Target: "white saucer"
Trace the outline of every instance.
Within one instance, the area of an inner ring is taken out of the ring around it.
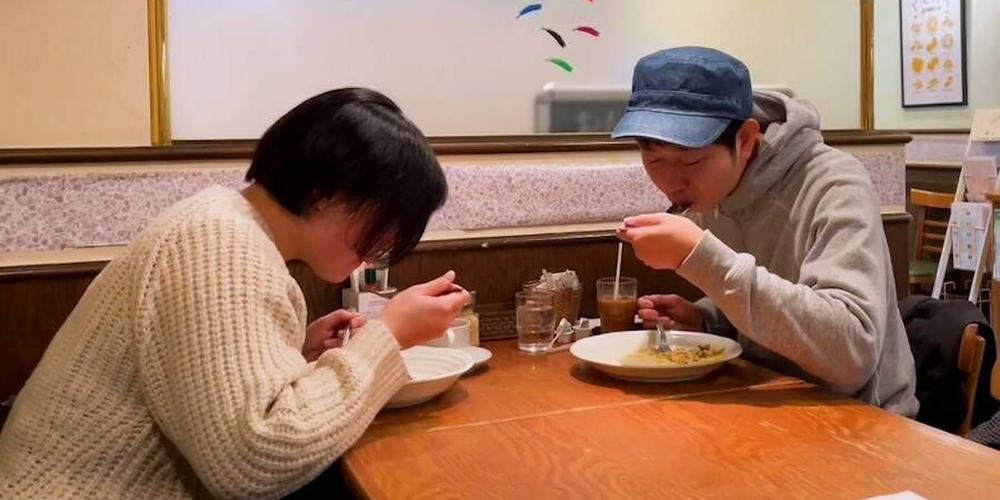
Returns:
[[[476,346],[465,346],[461,347],[454,348],[465,353],[471,357],[474,363],[470,371],[475,369],[481,366],[488,361],[492,357],[492,353],[487,349]]]

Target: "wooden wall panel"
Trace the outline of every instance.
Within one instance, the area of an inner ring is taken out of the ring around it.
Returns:
[[[458,273],[460,283],[478,294],[479,308],[483,317],[483,338],[512,335],[513,296],[523,282],[537,277],[543,268],[555,271],[570,269],[576,270],[584,286],[581,311],[584,316],[596,317],[594,283],[597,278],[613,274],[618,242],[611,233],[581,233],[567,235],[541,236],[426,243],[391,271],[391,281],[395,286],[402,287],[431,279],[451,268]],[[5,347],[0,353],[0,401],[19,390],[41,357],[48,343],[104,263],[75,265],[43,266],[0,270],[0,341]],[[690,299],[702,296],[698,290],[672,272],[652,271],[636,260],[627,245],[623,261],[623,274],[639,278],[640,293],[677,293]],[[311,319],[340,307],[341,284],[322,283],[302,264],[292,263],[289,270],[303,288]],[[902,295],[906,291],[908,252],[907,238],[909,218],[906,214],[884,216],[898,292]]]

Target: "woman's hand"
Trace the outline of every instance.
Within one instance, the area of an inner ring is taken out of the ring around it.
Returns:
[[[444,275],[432,281],[408,288],[391,299],[383,311],[381,319],[395,337],[402,349],[425,342],[442,335],[469,301],[469,293],[454,283],[455,275],[454,271],[450,271]]]
[[[306,336],[302,351],[305,358],[308,362],[314,362],[324,351],[342,346],[342,339],[339,334],[343,330],[349,326],[353,329],[360,329],[365,323],[365,318],[359,314],[344,310],[338,310],[317,319],[306,328]]]

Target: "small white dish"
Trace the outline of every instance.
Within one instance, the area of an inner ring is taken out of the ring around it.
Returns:
[[[465,346],[456,348],[465,353],[471,357],[474,363],[470,371],[480,367],[488,361],[492,356],[492,352],[484,348],[476,346]]]
[[[462,375],[472,368],[474,363],[472,357],[458,349],[442,347],[415,346],[400,353],[412,380],[397,391],[387,403],[385,408],[399,408],[423,403],[448,390],[458,379]]]
[[[656,331],[624,331],[604,334],[586,338],[574,343],[570,349],[573,356],[611,377],[633,382],[677,382],[691,380],[706,376],[742,354],[741,345],[731,339],[706,333],[686,332],[668,332],[669,340],[672,346],[694,347],[700,344],[708,344],[714,349],[723,349],[722,356],[705,361],[695,362],[686,365],[672,364],[660,364],[650,365],[625,363],[625,357],[648,346],[650,337]]]

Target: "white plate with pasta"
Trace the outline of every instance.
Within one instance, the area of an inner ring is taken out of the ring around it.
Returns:
[[[574,343],[570,350],[575,357],[596,369],[612,377],[634,382],[677,382],[691,380],[706,376],[742,354],[742,347],[732,339],[706,333],[669,331],[667,334],[672,350],[668,355],[651,348],[656,336],[656,330],[643,330],[609,333],[586,338]]]

